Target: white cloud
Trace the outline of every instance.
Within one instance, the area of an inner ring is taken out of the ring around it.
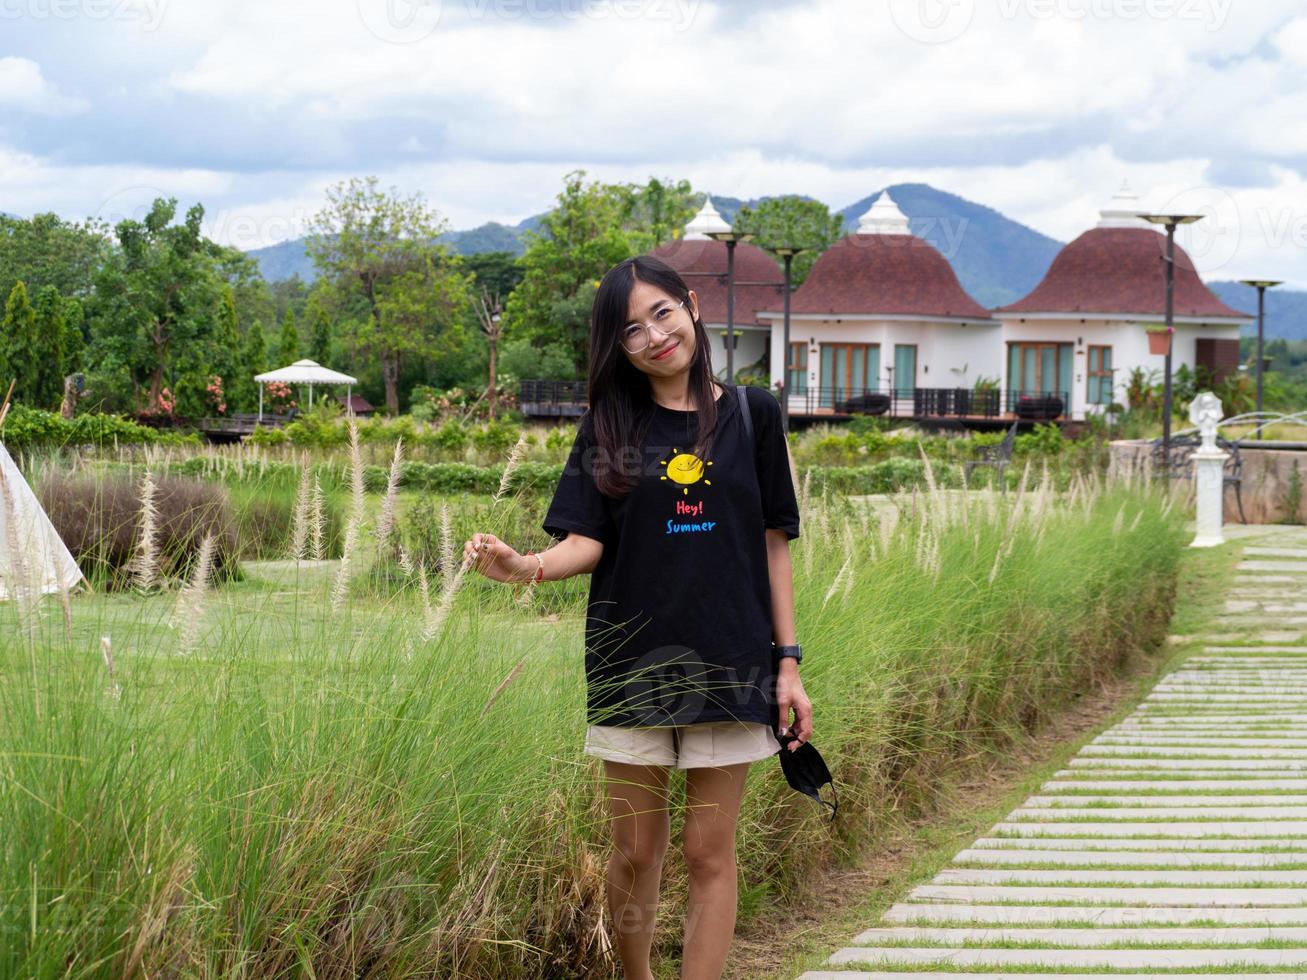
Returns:
[[[84,111],[89,105],[83,100],[70,98],[60,93],[56,86],[43,77],[41,66],[33,61],[22,57],[9,56],[0,58],[0,106],[35,115],[65,115]]]
[[[583,166],[592,178],[631,181],[666,175],[733,197],[806,192],[838,209],[889,183],[919,180],[983,203],[1064,241],[1089,227],[1124,176],[1142,196],[1212,195],[1239,234],[1213,237],[1206,253],[1213,272],[1298,276],[1304,244],[1294,230],[1306,214],[1307,119],[1297,107],[1307,101],[1307,23],[1298,0],[1263,0],[1234,12],[1227,0],[954,0],[962,28],[946,38],[910,18],[931,7],[916,0],[824,0],[749,8],[703,0],[548,0],[226,0],[221,4],[171,4],[151,34],[109,22],[39,61],[73,91],[96,93],[87,129],[64,141],[46,130],[0,126],[0,141],[28,155],[30,184],[0,172],[0,209],[27,213],[47,207],[83,215],[134,186],[162,187],[185,200],[204,199],[216,238],[246,247],[289,237],[334,180],[364,172],[426,196],[458,228],[496,219],[509,224],[549,207],[567,170]],[[34,60],[6,58],[22,65],[31,102],[62,105]],[[1245,187],[1209,188],[1208,174],[1235,175]]]

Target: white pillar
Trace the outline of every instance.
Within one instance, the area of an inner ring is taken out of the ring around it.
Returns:
[[[1212,547],[1226,543],[1222,533],[1224,489],[1223,473],[1228,454],[1216,447],[1210,449],[1200,448],[1192,454],[1196,495],[1196,536],[1190,547]]]
[[[1224,491],[1224,464],[1229,455],[1216,446],[1217,428],[1223,416],[1222,406],[1218,398],[1211,392],[1202,392],[1197,395],[1191,404],[1189,412],[1190,420],[1199,428],[1202,444],[1191,456],[1194,468],[1196,507],[1196,536],[1190,547],[1212,547],[1225,543],[1222,532]]]
[[[262,422],[263,412],[263,385],[260,381],[259,386],[259,399],[258,420]]]

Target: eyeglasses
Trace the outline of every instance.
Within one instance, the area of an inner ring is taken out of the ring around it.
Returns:
[[[684,306],[684,300],[674,305],[667,305],[660,308],[654,313],[654,319],[648,323],[632,322],[623,329],[621,340],[622,346],[628,353],[635,354],[645,349],[651,343],[652,337],[650,332],[655,326],[664,336],[668,336],[676,329],[670,326],[670,322],[677,310]]]

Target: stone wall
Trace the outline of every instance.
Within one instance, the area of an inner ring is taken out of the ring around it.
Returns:
[[[1239,448],[1243,463],[1241,493],[1244,513],[1249,524],[1294,523],[1307,523],[1307,452],[1302,449],[1274,448],[1250,448],[1245,444]],[[1126,469],[1150,471],[1152,443],[1148,441],[1123,440],[1111,442],[1109,472],[1117,474]],[[1225,493],[1224,522],[1236,524],[1240,520],[1234,487],[1227,487]],[[1232,472],[1227,462],[1226,473]]]

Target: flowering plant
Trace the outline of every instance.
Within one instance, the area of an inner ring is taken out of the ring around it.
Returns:
[[[206,401],[217,414],[223,414],[227,409],[222,384],[222,378],[216,374],[210,377],[209,383],[206,387]]]
[[[296,407],[296,402],[293,396],[293,392],[290,386],[283,382],[267,382],[266,389],[268,399],[274,409],[284,409]]]

